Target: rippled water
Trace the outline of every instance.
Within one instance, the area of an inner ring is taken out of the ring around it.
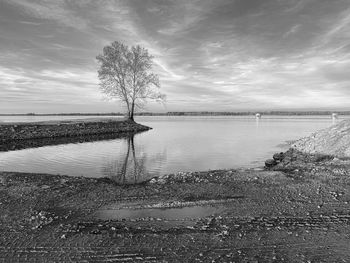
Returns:
[[[263,166],[264,160],[271,157],[274,152],[286,150],[288,146],[285,142],[289,140],[294,140],[307,135],[319,129],[327,127],[334,123],[330,117],[287,117],[267,116],[257,121],[253,116],[236,117],[226,116],[224,117],[139,117],[135,120],[154,129],[126,138],[82,143],[66,144],[6,152],[0,152],[0,170],[62,174],[92,177],[110,177],[120,182],[130,183],[142,181],[162,174],[186,171],[246,167],[258,167]],[[0,115],[0,120],[7,121],[28,121],[27,116],[6,118]],[[43,120],[30,116],[30,121]]]

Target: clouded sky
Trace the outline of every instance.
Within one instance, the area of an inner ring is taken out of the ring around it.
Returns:
[[[223,111],[273,109],[350,109],[350,1],[346,0],[168,0],[89,1],[79,0],[70,1],[0,0],[0,113],[55,112],[108,112],[121,110],[120,102],[106,100],[99,90],[98,85],[96,57],[105,45],[117,40],[129,45],[139,44],[147,48],[154,56],[154,71],[160,75],[162,92],[168,96],[165,106],[149,102],[147,111],[182,111],[196,110]]]

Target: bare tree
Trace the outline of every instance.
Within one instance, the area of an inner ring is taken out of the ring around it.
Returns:
[[[134,119],[135,110],[142,107],[145,103],[147,99],[164,100],[165,96],[159,92],[160,85],[158,76],[152,72],[153,58],[148,52],[148,50],[138,45],[130,48],[122,43],[116,41],[109,45],[105,46],[103,49],[103,54],[98,55],[96,58],[100,64],[98,72],[101,91],[112,98],[116,98],[120,99],[125,103],[127,110],[128,118],[132,120]]]

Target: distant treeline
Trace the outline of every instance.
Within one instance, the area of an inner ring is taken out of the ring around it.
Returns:
[[[134,115],[143,116],[241,116],[254,115],[259,112],[262,115],[272,115],[295,116],[320,115],[331,115],[332,113],[336,113],[339,115],[350,115],[350,111],[261,111],[229,112],[219,112],[201,111],[195,112],[173,112],[159,113],[147,112],[137,113]],[[110,112],[112,113],[68,113],[46,114],[38,114],[34,113],[20,114],[0,114],[0,116],[126,116],[122,113],[116,113]]]
[[[256,115],[254,114],[259,113],[262,115],[276,115],[293,116],[314,115],[330,115],[334,113],[336,113],[339,115],[350,115],[350,111],[257,111],[251,112],[253,111],[241,112],[213,112],[205,111],[203,112],[168,112],[163,114],[151,113],[141,113],[138,115],[158,115],[179,116],[239,116]]]

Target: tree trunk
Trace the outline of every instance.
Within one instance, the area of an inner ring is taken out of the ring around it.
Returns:
[[[131,111],[130,110],[129,120],[135,121],[134,120],[134,110],[135,106],[134,102],[132,102]]]

